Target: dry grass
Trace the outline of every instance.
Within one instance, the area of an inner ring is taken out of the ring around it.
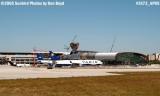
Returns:
[[[71,78],[67,78],[49,79],[34,79],[14,80],[0,80],[0,96],[160,96],[160,72],[145,72],[143,73],[124,73],[127,75],[115,76],[93,77],[87,77]]]

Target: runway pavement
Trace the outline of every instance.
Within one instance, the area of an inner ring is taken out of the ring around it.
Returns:
[[[62,68],[48,69],[44,67],[42,68],[26,67],[16,67],[5,65],[0,65],[0,79],[19,79],[36,78],[52,78],[69,77],[78,77],[95,76],[104,76],[115,75],[119,75],[121,74],[109,73],[112,72],[135,72],[156,71],[160,71],[160,68],[137,68],[139,69],[133,68],[128,68],[130,69],[122,68],[104,68]]]

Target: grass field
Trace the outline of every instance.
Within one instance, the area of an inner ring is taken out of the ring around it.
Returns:
[[[0,96],[160,96],[160,72],[144,72],[142,73],[122,73],[126,75],[113,76],[95,77],[86,77],[70,78],[66,78],[48,79],[37,79],[7,80],[0,80]]]

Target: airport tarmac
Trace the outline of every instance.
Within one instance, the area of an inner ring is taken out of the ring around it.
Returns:
[[[0,65],[0,79],[19,79],[36,78],[53,78],[70,77],[79,77],[96,76],[103,76],[116,75],[120,75],[121,74],[111,73],[109,72],[143,72],[156,71],[160,71],[160,68],[129,68],[98,68],[62,68],[48,69],[44,67],[40,68],[28,67],[16,67],[5,65]]]

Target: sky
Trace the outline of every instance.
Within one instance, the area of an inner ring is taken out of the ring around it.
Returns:
[[[104,52],[109,52],[111,48],[114,38],[116,38],[114,43],[113,52],[138,52],[146,54],[156,52],[160,52],[160,6],[140,6],[136,5],[136,0],[42,0],[45,1],[59,1],[64,2],[64,6],[4,6],[0,5],[0,51],[18,52],[22,52],[31,51],[35,48],[40,50],[44,50],[63,51],[67,51],[64,49],[64,45],[69,45],[75,35],[77,35],[76,41],[80,43],[80,50],[88,50]],[[41,1],[39,0],[32,0],[35,1]],[[17,1],[23,1],[19,0]]]

